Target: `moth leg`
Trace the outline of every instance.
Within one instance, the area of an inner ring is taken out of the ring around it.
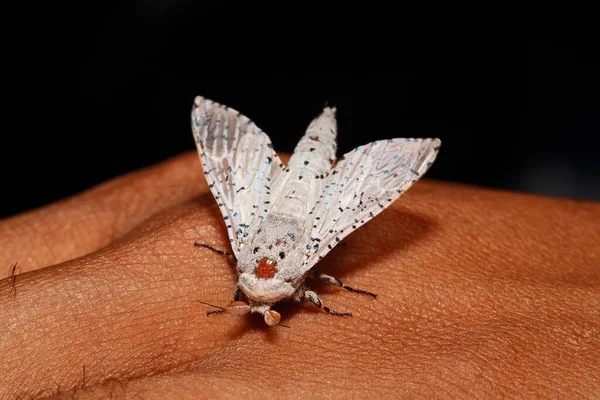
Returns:
[[[194,245],[198,247],[203,247],[211,250],[219,254],[224,255],[234,262],[236,262],[236,258],[235,257],[232,253],[218,249],[210,245],[196,241]]]
[[[352,292],[365,294],[376,298],[377,296],[376,294],[365,290],[352,287],[345,284],[338,279],[332,276],[320,273],[318,271],[314,271],[313,276],[318,278],[330,284],[336,285],[341,287],[347,290]]]
[[[312,302],[314,305],[328,313],[338,316],[350,316],[353,314],[350,312],[339,312],[332,310],[324,305],[323,301],[319,297],[314,291],[308,290],[303,288],[300,292],[300,299],[302,300],[306,299]]]

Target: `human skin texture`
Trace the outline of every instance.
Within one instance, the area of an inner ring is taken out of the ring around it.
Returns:
[[[426,398],[430,399],[563,398],[591,399],[600,397],[600,204],[507,192],[422,180],[381,214],[350,235],[316,266],[349,285],[379,294],[376,299],[312,280],[306,281],[333,310],[354,312],[349,318],[329,315],[310,304],[283,303],[275,307],[287,327],[267,327],[260,315],[205,315],[209,308],[196,300],[225,306],[231,301],[236,280],[234,265],[223,256],[192,244],[197,240],[228,251],[228,240],[218,207],[207,186],[196,153],[192,152],[106,183],[67,200],[0,221],[0,273],[4,274],[0,286],[0,399],[55,396],[67,398],[284,398]]]

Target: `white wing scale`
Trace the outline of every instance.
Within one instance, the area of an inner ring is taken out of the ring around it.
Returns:
[[[195,141],[209,187],[218,204],[226,225],[232,248],[236,257],[256,226],[266,215],[269,209],[270,201],[271,183],[285,166],[276,153],[268,136],[248,118],[233,109],[199,96],[195,100],[192,112],[192,128]]]
[[[339,242],[356,229],[376,216],[407,190],[427,171],[437,156],[441,143],[439,139],[401,139],[380,140],[357,148],[342,157],[329,176],[327,183],[307,219],[305,229],[311,234],[307,246],[307,258],[302,268],[304,273],[309,270]]]

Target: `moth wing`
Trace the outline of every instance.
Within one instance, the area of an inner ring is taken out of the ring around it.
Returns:
[[[234,254],[238,256],[242,247],[261,220],[264,219],[269,209],[271,183],[285,166],[274,150],[270,138],[247,117],[235,110],[203,97],[197,96],[192,111],[192,129],[200,160],[210,189],[218,204],[225,223]]]
[[[332,171],[324,188],[306,222],[306,228],[310,235],[309,241],[306,246],[307,257],[303,267],[303,273],[310,269],[345,237],[381,212],[413,185],[429,168],[437,156],[441,143],[440,139],[407,139],[396,139],[376,141],[359,147],[344,155]]]

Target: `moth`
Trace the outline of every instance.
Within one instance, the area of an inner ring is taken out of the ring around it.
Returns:
[[[235,262],[238,279],[234,292],[234,302],[228,307],[218,307],[206,314],[226,312],[242,315],[252,312],[262,314],[267,325],[274,326],[280,323],[281,315],[270,307],[283,300],[309,301],[324,311],[337,316],[351,315],[351,312],[338,312],[327,307],[317,294],[305,286],[305,280],[311,276],[352,291],[376,297],[374,293],[348,286],[336,278],[316,271],[315,265],[344,238],[384,210],[405,192],[431,167],[442,143],[438,138],[403,138],[380,140],[357,147],[337,160],[337,134],[336,107],[327,107],[311,121],[286,165],[278,156],[268,135],[240,112],[199,95],[194,101],[191,116],[192,131],[204,173],[210,189],[219,207],[227,231],[233,254],[199,242],[194,243],[228,256]]]

